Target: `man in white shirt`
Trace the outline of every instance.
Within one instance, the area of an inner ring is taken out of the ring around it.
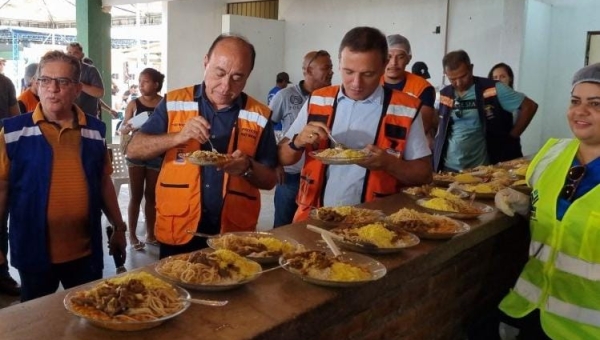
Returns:
[[[369,27],[358,27],[351,30],[344,36],[339,50],[342,85],[326,87],[315,91],[299,112],[298,116],[279,144],[278,154],[282,165],[294,164],[305,154],[306,159],[302,170],[300,188],[297,200],[299,206],[294,219],[298,221],[306,218],[311,207],[349,205],[356,204],[398,192],[399,187],[425,184],[431,182],[432,171],[429,147],[424,133],[422,120],[419,113],[420,101],[400,91],[385,89],[380,84],[388,59],[388,50],[386,38],[379,30]],[[328,131],[339,142],[353,149],[365,149],[369,151],[369,156],[353,165],[324,165],[310,155],[310,151],[331,147],[328,137]]]

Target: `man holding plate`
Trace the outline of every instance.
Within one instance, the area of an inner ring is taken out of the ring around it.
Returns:
[[[277,164],[276,146],[269,108],[242,92],[253,68],[256,53],[252,44],[242,37],[229,35],[220,35],[213,43],[204,59],[205,76],[204,83],[168,92],[148,120],[134,136],[128,147],[128,158],[146,160],[165,154],[156,189],[156,202],[157,216],[155,228],[155,235],[160,244],[160,257],[193,251],[206,247],[206,238],[194,238],[190,232],[199,232],[211,234],[234,231],[255,231],[261,205],[259,189],[272,189],[276,182],[275,168]],[[186,155],[198,150],[213,150],[228,155],[228,161],[217,166],[200,166],[188,161]]]
[[[342,77],[342,85],[330,86],[315,91],[301,109],[297,118],[279,144],[279,158],[283,165],[295,164],[306,152],[305,164],[302,170],[299,194],[297,198],[298,208],[294,221],[306,219],[311,207],[352,205],[399,192],[399,187],[419,185],[431,182],[432,167],[428,145],[419,111],[421,101],[399,91],[386,89],[379,84],[388,61],[388,50],[386,38],[379,30],[369,27],[356,27],[348,32],[342,40],[339,51],[340,72]],[[329,133],[339,142],[352,149],[365,149],[370,154],[351,165],[326,165],[313,157],[309,151],[330,148]]]

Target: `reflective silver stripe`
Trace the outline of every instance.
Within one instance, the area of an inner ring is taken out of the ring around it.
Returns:
[[[401,105],[394,105],[390,104],[388,108],[388,114],[399,116],[402,116],[412,118],[414,117],[417,111],[416,109]]]
[[[41,135],[42,133],[39,127],[40,126],[33,126],[29,127],[24,127],[23,129],[12,132],[5,134],[5,142],[6,144],[17,141],[21,136],[32,136]]]
[[[532,303],[537,304],[542,294],[542,290],[530,282],[526,280],[521,277],[520,276],[515,285],[514,290],[517,293],[527,300]]]
[[[579,306],[565,302],[554,297],[550,296],[546,304],[546,311],[580,323],[588,324],[593,326],[600,327],[600,311]]]
[[[172,111],[170,110],[185,111],[197,111],[198,109],[198,103],[194,101],[167,101],[166,106],[167,106],[167,110]]]
[[[535,256],[537,259],[543,262],[547,262],[549,259],[553,248],[540,242],[535,241],[531,241],[529,249],[529,255],[533,257]]]
[[[600,264],[588,262],[572,256],[562,253],[558,253],[555,263],[555,267],[560,270],[564,272],[569,273],[589,280],[596,281],[600,281]]]
[[[533,188],[541,176],[543,172],[548,166],[552,162],[559,156],[562,151],[573,139],[560,139],[552,146],[548,150],[539,162],[538,162],[529,179],[529,187]]]
[[[240,110],[238,118],[246,120],[255,123],[263,128],[265,127],[267,123],[267,119],[263,116],[258,113],[250,111],[244,110]]]
[[[312,96],[310,100],[310,104],[313,104],[319,106],[332,106],[334,102],[335,98],[333,97],[313,96]]]
[[[81,135],[82,137],[94,140],[104,140],[101,135],[99,131],[83,128],[81,130]]]

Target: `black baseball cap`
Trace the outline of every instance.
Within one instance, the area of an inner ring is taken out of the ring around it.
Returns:
[[[412,69],[412,73],[420,76],[424,78],[424,79],[428,79],[430,78],[430,74],[429,74],[427,65],[423,62],[419,61],[413,64]]]
[[[276,82],[279,83],[284,82],[291,83],[289,76],[286,72],[281,72],[277,74],[276,78]]]

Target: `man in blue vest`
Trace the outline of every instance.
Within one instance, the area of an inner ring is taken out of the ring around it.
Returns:
[[[520,137],[531,121],[538,107],[536,103],[521,93],[515,91],[500,82],[473,76],[473,66],[467,53],[461,50],[448,53],[443,59],[444,72],[451,84],[441,90],[439,115],[440,121],[434,148],[434,170],[457,171],[482,165],[493,164],[522,156]],[[519,108],[521,113],[514,125],[512,112]]]

